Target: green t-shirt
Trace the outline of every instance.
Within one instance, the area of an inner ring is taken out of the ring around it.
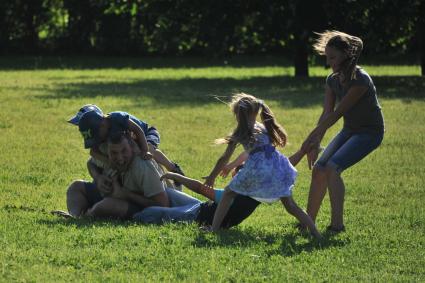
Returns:
[[[127,171],[120,174],[121,180],[124,188],[130,191],[142,193],[146,197],[151,197],[165,191],[165,187],[160,178],[161,174],[160,173],[158,164],[154,161],[150,160],[144,160],[138,156],[135,156]]]
[[[332,74],[327,77],[326,83],[336,96],[338,103],[347,94],[349,89],[353,86],[366,86],[367,90],[357,103],[343,115],[344,121],[344,128],[347,128],[355,132],[363,132],[380,133],[384,131],[384,122],[380,104],[379,105],[375,86],[370,76],[361,68],[357,67],[356,72],[356,79],[352,80],[344,87],[340,82],[337,74]]]

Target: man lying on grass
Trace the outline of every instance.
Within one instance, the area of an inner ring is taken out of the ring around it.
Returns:
[[[163,207],[151,206],[134,215],[135,220],[143,223],[160,224],[166,222],[196,222],[202,226],[211,226],[215,212],[223,194],[224,190],[220,189],[213,189],[204,185],[202,182],[174,173],[168,172],[160,178],[165,179],[170,179],[179,182],[189,189],[206,197],[212,201],[203,202],[184,193],[174,190],[166,190],[171,203],[171,207]],[[237,195],[234,199],[228,212],[222,223],[221,228],[226,229],[238,225],[255,211],[260,202],[247,196]]]
[[[119,132],[113,134],[108,138],[106,146],[106,152],[109,158],[110,165],[101,164],[92,158],[88,161],[88,170],[94,181],[93,183],[80,180],[74,181],[67,190],[67,205],[69,213],[58,211],[54,211],[51,213],[67,217],[76,217],[89,216],[103,218],[109,218],[130,219],[132,215],[146,207],[152,206],[169,207],[169,200],[162,182],[160,178],[159,168],[155,161],[149,160],[144,160],[134,153],[131,143],[131,139],[126,132]]]

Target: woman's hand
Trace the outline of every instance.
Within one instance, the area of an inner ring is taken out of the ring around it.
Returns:
[[[227,177],[228,175],[233,169],[230,165],[231,164],[226,164],[228,165],[225,165],[220,173],[220,176],[223,177]]]
[[[315,147],[317,147],[317,145],[319,145],[326,131],[327,130],[324,130],[320,127],[316,127],[308,136],[302,145],[301,150],[308,153],[309,152]]]
[[[313,166],[317,159],[320,152],[320,148],[319,147],[315,147],[307,153],[307,160],[309,169],[311,170]]]

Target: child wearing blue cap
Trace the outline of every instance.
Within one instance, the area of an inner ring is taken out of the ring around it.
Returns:
[[[83,135],[85,148],[90,148],[90,155],[100,161],[108,163],[108,157],[99,150],[99,145],[104,142],[110,133],[128,131],[131,133],[140,150],[140,156],[144,159],[149,159],[153,157],[157,162],[165,167],[169,171],[184,174],[178,164],[171,161],[158,148],[160,141],[160,135],[156,128],[149,127],[147,123],[126,112],[116,111],[104,115],[100,108],[93,104],[89,104],[83,106],[68,122],[79,126],[80,133]]]

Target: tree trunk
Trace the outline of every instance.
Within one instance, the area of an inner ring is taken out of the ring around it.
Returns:
[[[25,39],[24,37],[25,47],[29,53],[33,53],[36,54],[38,50],[38,41],[39,41],[36,23],[35,21],[36,17],[40,15],[41,9],[41,4],[36,1],[32,2],[28,1],[25,6],[25,33]]]
[[[293,27],[294,33],[294,55],[295,77],[309,77],[309,72],[308,60],[309,56],[309,39],[313,31],[321,31],[326,25],[326,14],[323,5],[323,1],[297,0],[294,4],[294,23]]]
[[[425,20],[423,16],[424,14],[425,16],[425,5],[424,1],[421,1],[420,4],[418,11],[419,9],[419,16],[417,24],[417,28],[419,43],[419,47],[421,70],[421,75],[425,77]]]
[[[308,64],[308,36],[307,32],[303,32],[302,34],[296,35],[295,36],[295,56],[294,60],[295,72],[295,77],[308,77],[309,75]]]

